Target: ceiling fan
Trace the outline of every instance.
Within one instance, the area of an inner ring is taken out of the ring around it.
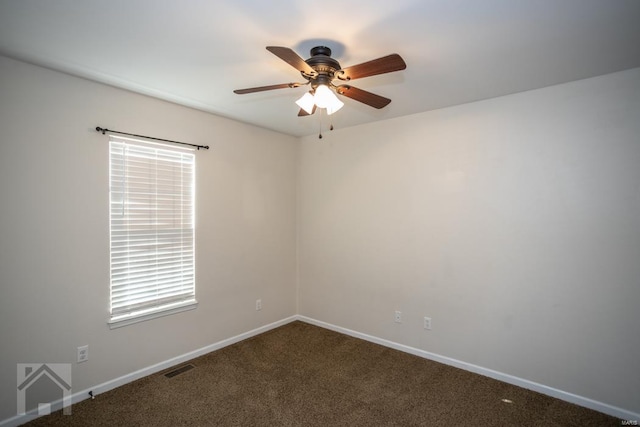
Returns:
[[[397,53],[345,68],[342,68],[338,61],[331,57],[331,49],[324,46],[316,46],[310,50],[311,57],[304,60],[289,47],[267,46],[266,49],[299,71],[302,77],[308,81],[301,83],[296,82],[234,90],[235,94],[244,94],[286,88],[294,88],[309,84],[312,89],[296,102],[301,108],[297,116],[305,116],[313,114],[317,107],[326,108],[328,114],[332,114],[344,105],[335,95],[334,92],[378,109],[382,108],[389,104],[392,100],[347,84],[333,84],[334,80],[341,82],[347,82],[360,78],[402,70],[407,67],[404,61]]]

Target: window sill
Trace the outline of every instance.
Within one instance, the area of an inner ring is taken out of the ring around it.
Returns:
[[[179,305],[175,305],[155,311],[149,312],[143,314],[127,316],[123,316],[115,319],[109,320],[108,323],[110,329],[115,329],[137,323],[186,311],[196,309],[198,304],[196,300],[184,303]]]

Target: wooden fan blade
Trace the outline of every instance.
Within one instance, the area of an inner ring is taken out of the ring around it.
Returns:
[[[312,68],[297,54],[291,49],[286,47],[271,46],[267,46],[266,49],[283,60],[296,69],[308,75],[315,75],[316,71]]]
[[[304,109],[300,109],[299,114],[298,112],[298,117],[302,117],[312,115],[315,113],[316,109],[316,105],[314,105],[311,113],[310,114],[305,111]]]
[[[387,105],[392,101],[389,99],[358,88],[347,85],[341,85],[336,88],[337,93],[368,105],[375,108],[380,109]]]
[[[283,84],[271,85],[267,86],[257,87],[244,89],[234,90],[233,92],[237,94],[245,94],[264,91],[272,90],[277,89],[298,87],[302,84],[298,83],[285,83]]]
[[[342,69],[342,70],[336,73],[336,77],[342,80],[352,80],[365,77],[402,70],[406,68],[406,64],[402,58],[397,54],[392,54],[387,56],[363,63]]]

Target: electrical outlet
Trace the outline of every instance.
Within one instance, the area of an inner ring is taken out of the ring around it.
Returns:
[[[429,317],[424,317],[424,329],[429,330],[433,329],[432,328],[431,325],[431,318]]]
[[[401,311],[395,311],[394,320],[394,322],[399,323],[403,322],[402,321],[402,315]]]
[[[256,302],[255,307],[256,311],[260,311],[262,308],[262,304],[261,299],[257,299]]]
[[[77,363],[79,363],[87,361],[89,357],[89,348],[88,344],[83,346],[77,347]]]

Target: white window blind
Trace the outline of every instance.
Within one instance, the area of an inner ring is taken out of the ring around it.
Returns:
[[[154,317],[158,314],[195,304],[194,219],[194,187],[195,157],[193,151],[156,144],[133,141],[123,138],[110,136],[110,271],[111,275],[110,298],[111,323],[140,318]]]

